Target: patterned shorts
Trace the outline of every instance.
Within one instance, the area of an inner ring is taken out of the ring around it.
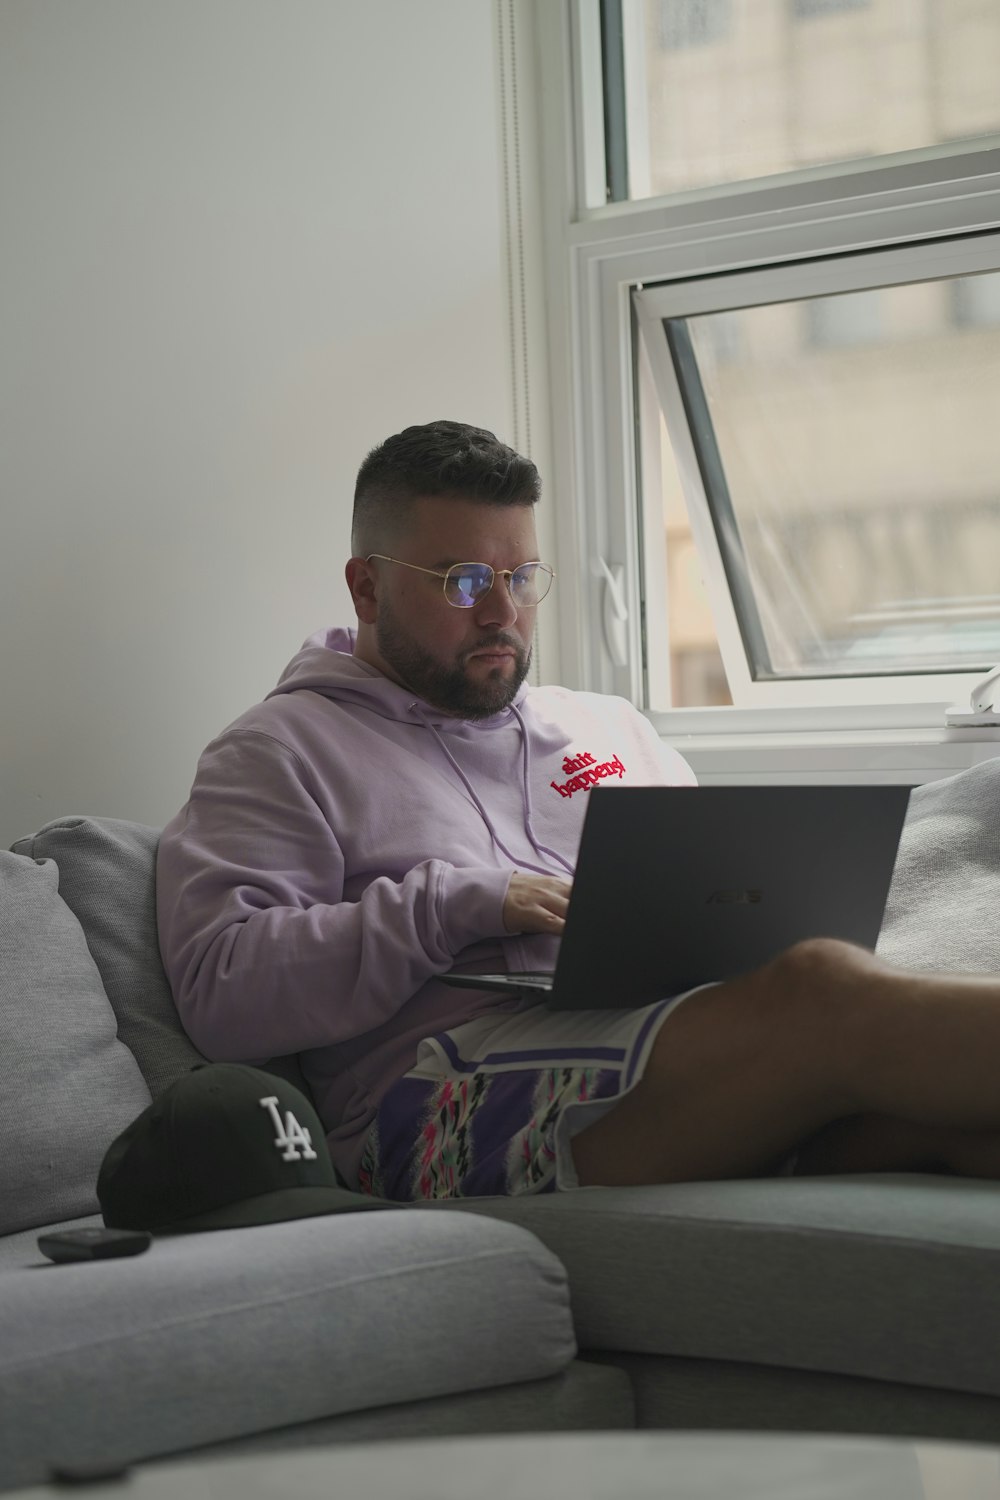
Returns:
[[[595,1011],[551,1011],[542,1003],[520,1012],[492,1014],[422,1040],[414,1068],[392,1085],[381,1101],[363,1151],[359,1174],[360,1191],[397,1201],[551,1192],[578,1187],[570,1145],[572,1137],[607,1113],[640,1079],[659,1028],[673,1009],[697,990],[633,1010]]]

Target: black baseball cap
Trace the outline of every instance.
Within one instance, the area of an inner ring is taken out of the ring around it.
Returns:
[[[245,1064],[200,1064],[169,1086],[110,1144],[98,1175],[97,1195],[107,1227],[145,1230],[160,1234],[250,1226],[320,1215],[400,1206],[354,1192],[339,1184],[318,1115],[303,1093],[283,1078]]]

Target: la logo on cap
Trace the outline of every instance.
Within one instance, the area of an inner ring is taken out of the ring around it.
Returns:
[[[310,1131],[299,1123],[290,1109],[286,1110],[283,1122],[279,1111],[277,1097],[272,1095],[259,1100],[260,1107],[268,1108],[277,1133],[274,1144],[276,1148],[282,1149],[282,1159],[286,1161],[317,1160],[317,1154],[313,1148]]]

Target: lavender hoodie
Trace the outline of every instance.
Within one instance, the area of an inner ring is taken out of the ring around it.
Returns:
[[[213,1061],[260,1061],[296,1053],[326,1129],[334,1165],[353,1187],[367,1130],[384,1091],[414,1063],[420,1039],[493,1010],[518,1010],[524,1001],[441,985],[435,977],[449,969],[548,969],[555,965],[558,938],[506,933],[501,915],[509,880],[516,870],[571,877],[589,791],[593,785],[695,784],[683,757],[663,745],[649,723],[624,699],[552,687],[522,688],[509,708],[481,722],[449,718],[352,655],[356,632],[333,628],[310,636],[266,699],[241,716],[208,746],[199,762],[189,801],[162,833],[157,864],[157,907],[161,952],[180,1015],[194,1043]]]

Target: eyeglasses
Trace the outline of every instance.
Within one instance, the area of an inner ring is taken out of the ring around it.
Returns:
[[[489,565],[478,563],[457,563],[444,572],[421,567],[381,554],[369,554],[365,561],[375,558],[408,567],[442,579],[445,599],[451,605],[458,608],[471,608],[492,589],[496,577],[505,578],[513,603],[520,608],[528,608],[540,602],[548,592],[555,575],[552,569],[540,561],[533,561],[522,564],[513,570],[495,570]]]

